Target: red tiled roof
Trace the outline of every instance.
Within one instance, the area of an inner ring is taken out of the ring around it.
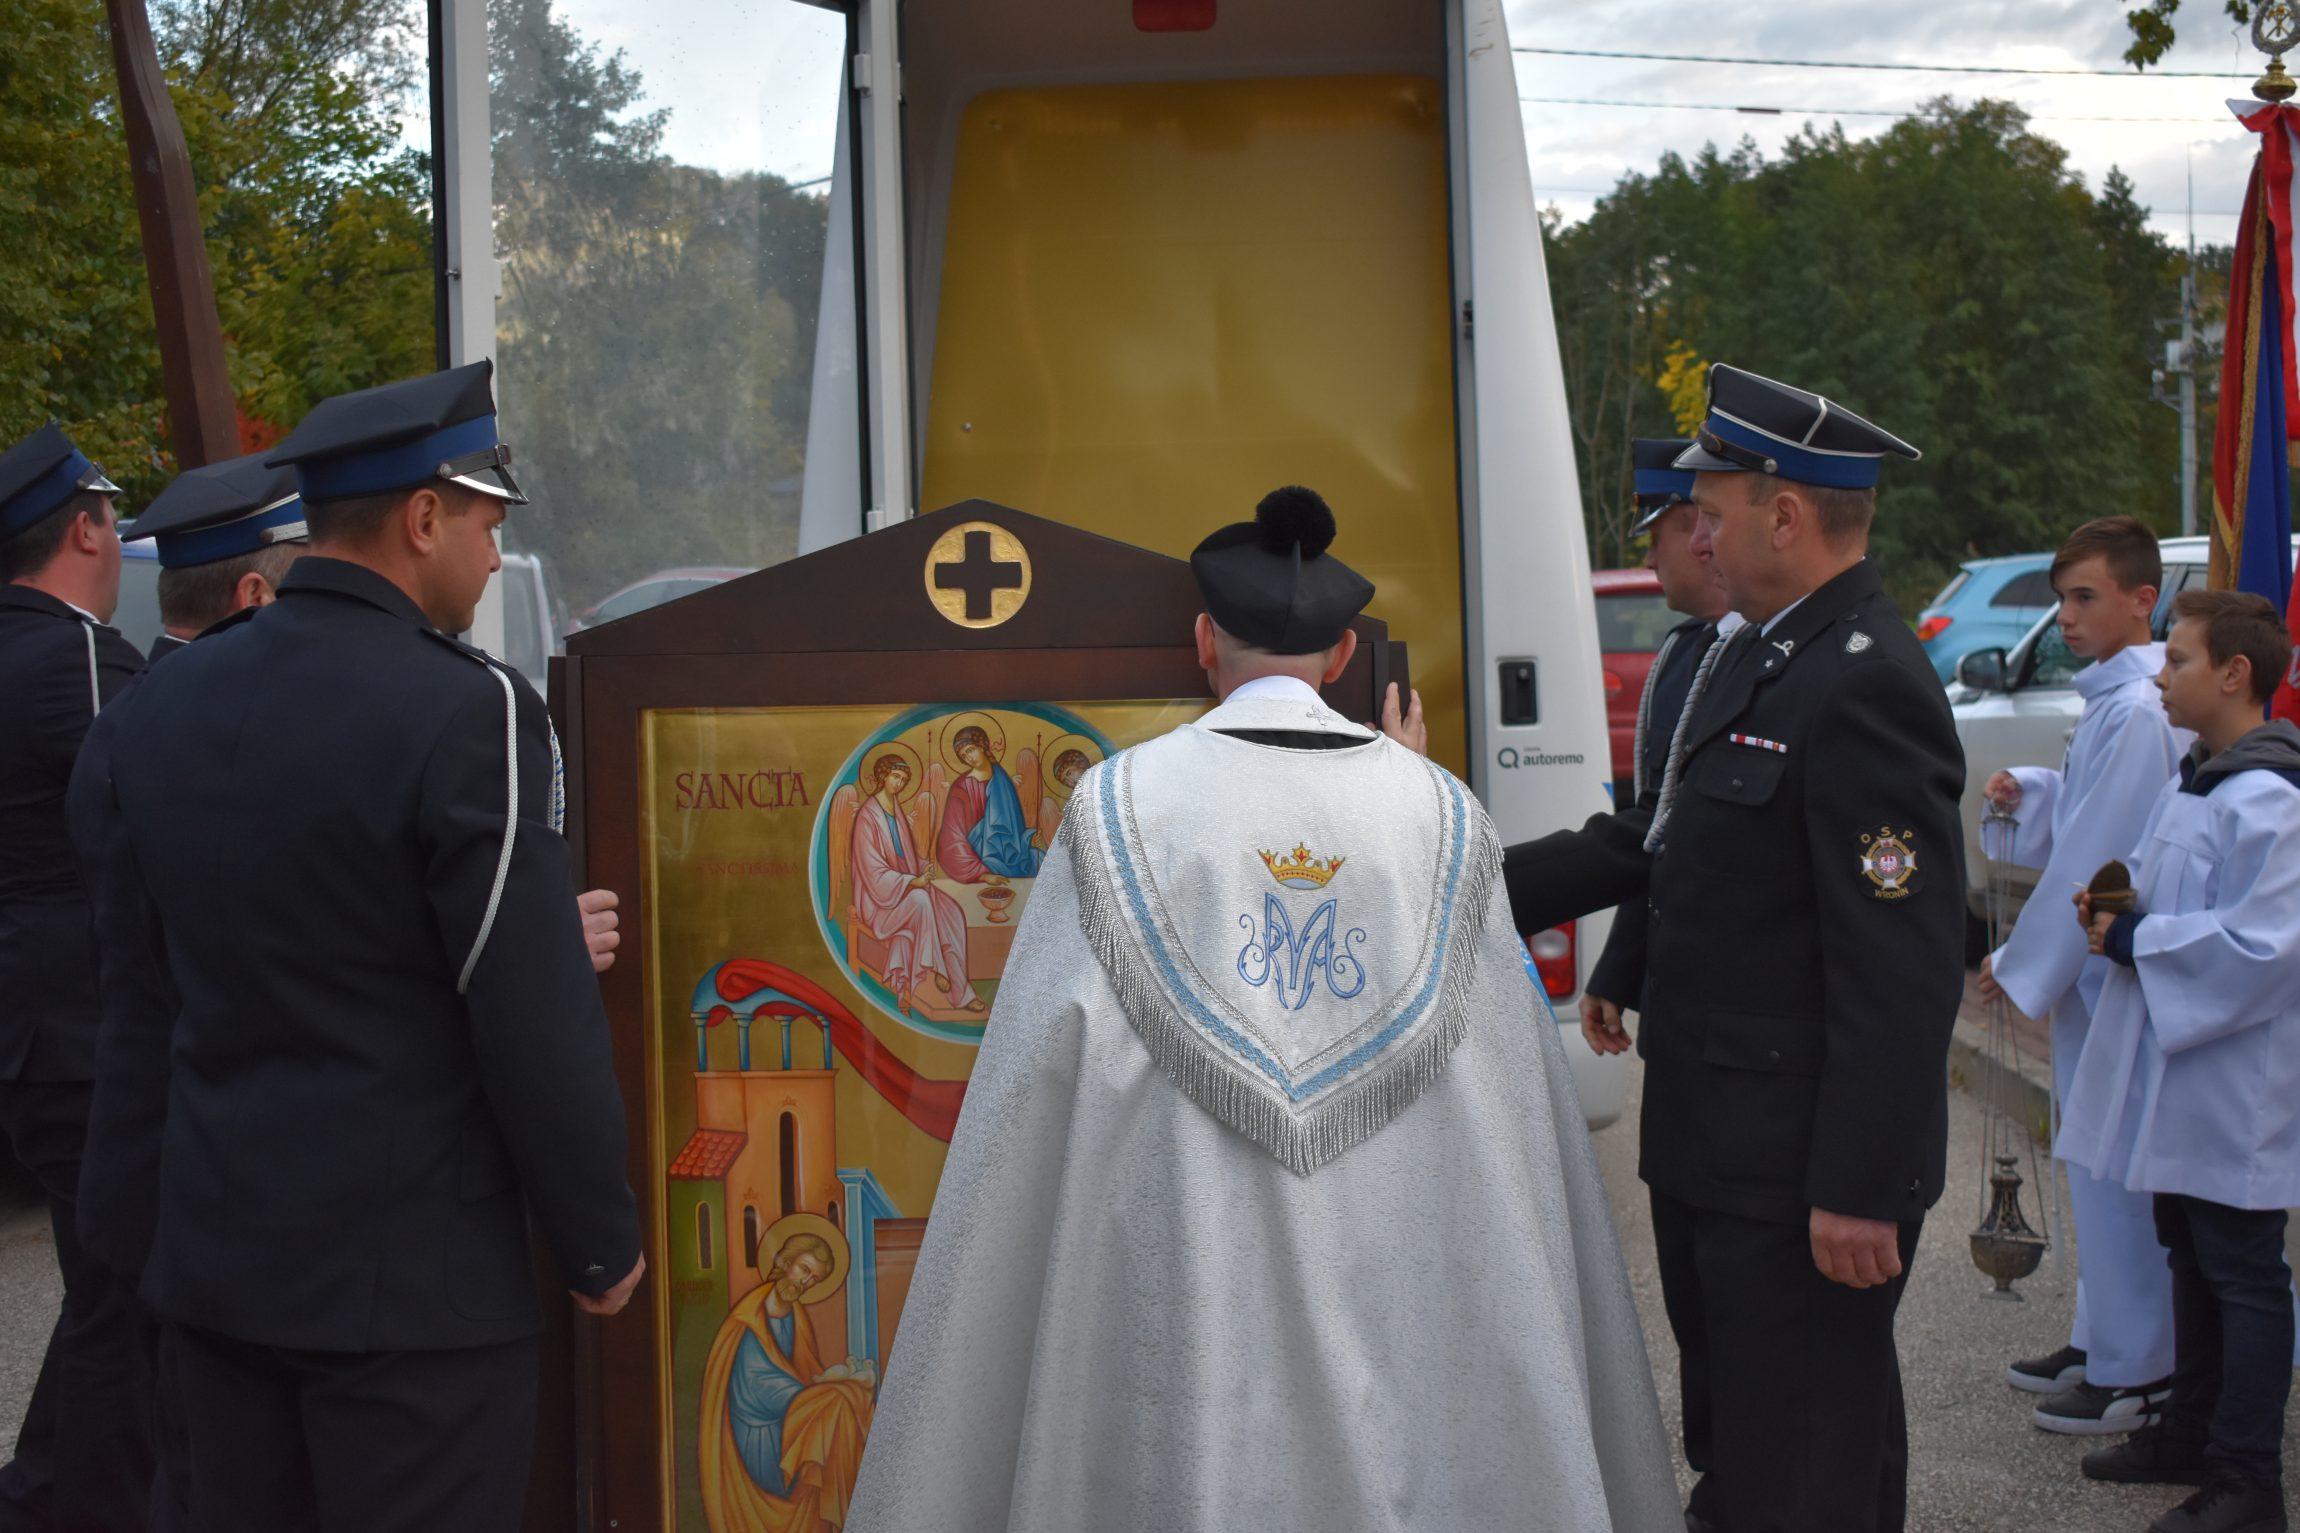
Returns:
[[[666,1177],[675,1180],[718,1180],[725,1176],[747,1143],[747,1132],[699,1128],[670,1164]]]

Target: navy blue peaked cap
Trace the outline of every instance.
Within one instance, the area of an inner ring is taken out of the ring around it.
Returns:
[[[528,503],[510,474],[511,449],[500,441],[491,386],[492,363],[484,360],[436,373],[336,396],[320,403],[264,460],[272,466],[293,466],[305,501],[320,502],[410,489],[435,481],[454,482],[514,504]]]
[[[127,540],[154,539],[162,567],[173,569],[212,563],[252,553],[275,544],[305,539],[308,530],[293,468],[268,466],[260,453],[188,470],[173,480],[122,535]]]
[[[0,454],[0,539],[12,538],[66,504],[75,495],[84,490],[116,495],[119,491],[58,426],[52,423],[42,426]]]
[[[1258,505],[1255,520],[1223,526],[1200,543],[1190,559],[1208,614],[1225,631],[1247,644],[1280,655],[1311,654],[1332,648],[1374,594],[1374,585],[1327,552],[1337,530],[1333,513],[1316,491],[1291,485],[1268,493]]]
[[[1708,413],[1694,444],[1676,459],[1676,468],[1702,472],[1757,471],[1809,485],[1843,488],[1874,487],[1885,456],[1920,459],[1920,450],[1823,396],[1721,363],[1712,365],[1707,375]]]
[[[1692,500],[1695,474],[1674,467],[1677,457],[1694,444],[1689,438],[1650,439],[1638,438],[1632,440],[1635,503],[1643,514],[1630,531],[1633,536],[1647,531],[1671,506]]]

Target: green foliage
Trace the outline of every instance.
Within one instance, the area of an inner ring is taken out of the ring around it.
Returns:
[[[2138,70],[2159,62],[2172,46],[2176,35],[2173,19],[2179,10],[2182,0],[2145,0],[2125,14],[2132,40],[2122,57]],[[2251,0],[2223,0],[2223,8],[2228,17],[2239,26],[2249,26],[2253,11]]]
[[[490,11],[496,234],[503,286],[497,329],[501,410],[534,506],[511,520],[513,542],[544,554],[559,597],[576,610],[653,570],[684,564],[768,565],[794,553],[826,220],[826,202],[765,174],[728,175],[673,163],[658,149],[666,111],[642,111],[643,83],[617,54],[603,54],[555,17],[549,0],[493,0]]]
[[[434,354],[428,167],[397,143],[391,115],[412,64],[408,0],[162,0],[153,7],[156,39],[192,160],[245,446],[267,442],[325,395],[425,370]],[[171,476],[160,366],[103,10],[91,0],[0,0],[0,34],[10,38],[0,76],[0,433],[11,437],[54,415],[122,485],[132,510]]]
[[[1628,563],[1629,437],[1675,434],[1687,359],[1725,360],[1829,394],[1925,449],[1923,462],[1888,466],[1873,547],[1896,594],[1913,606],[1963,557],[2046,547],[2083,518],[2129,510],[2168,530],[2177,528],[2178,418],[2150,401],[2150,369],[2164,358],[2159,318],[2177,313],[2181,260],[2148,231],[2128,181],[2113,173],[2096,198],[2067,167],[2065,154],[2007,104],[1938,102],[1867,142],[1809,127],[1769,161],[1751,145],[1666,160],[1652,176],[1627,176],[1582,225],[1551,228],[1548,251],[1594,559]]]
[[[111,101],[111,62],[100,8],[82,0],[0,0],[0,153],[0,436],[10,440],[53,416],[125,485],[163,472],[157,453],[160,424],[157,360],[124,144]]]

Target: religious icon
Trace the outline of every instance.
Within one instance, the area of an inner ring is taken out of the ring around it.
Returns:
[[[657,1221],[648,1254],[663,1343],[663,1444],[671,1475],[660,1526],[678,1533],[822,1533],[842,1525],[970,1067],[1030,892],[1080,779],[1125,743],[1162,733],[1203,708],[1195,700],[1066,707],[1039,703],[677,711],[649,714],[644,749],[655,1094],[648,1115],[658,1177]],[[936,849],[961,845],[985,870],[978,882],[963,882]]]
[[[847,1279],[850,1255],[846,1240],[828,1218],[799,1212],[768,1227],[760,1246],[774,1251],[763,1281],[735,1302],[714,1342],[704,1371],[701,1471],[706,1518],[713,1533],[813,1533],[843,1525],[874,1407],[876,1371],[871,1363],[850,1358],[826,1367],[808,1307],[830,1300]]]
[[[1049,704],[996,706],[937,705],[915,709],[887,723],[859,745],[824,797],[814,846],[819,916],[825,942],[867,999],[907,1025],[936,1038],[978,1041],[1025,903],[1078,778],[1113,751],[1089,724]]]

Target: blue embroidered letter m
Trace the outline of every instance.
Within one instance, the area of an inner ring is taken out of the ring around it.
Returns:
[[[1365,941],[1364,929],[1353,929],[1337,944],[1337,899],[1322,902],[1297,935],[1288,912],[1276,895],[1266,893],[1263,923],[1258,941],[1252,916],[1242,915],[1237,919],[1249,936],[1236,961],[1237,972],[1246,983],[1257,988],[1274,984],[1281,1002],[1291,1011],[1304,1007],[1322,972],[1334,997],[1348,1001],[1364,990],[1365,972],[1354,954],[1354,945]]]

